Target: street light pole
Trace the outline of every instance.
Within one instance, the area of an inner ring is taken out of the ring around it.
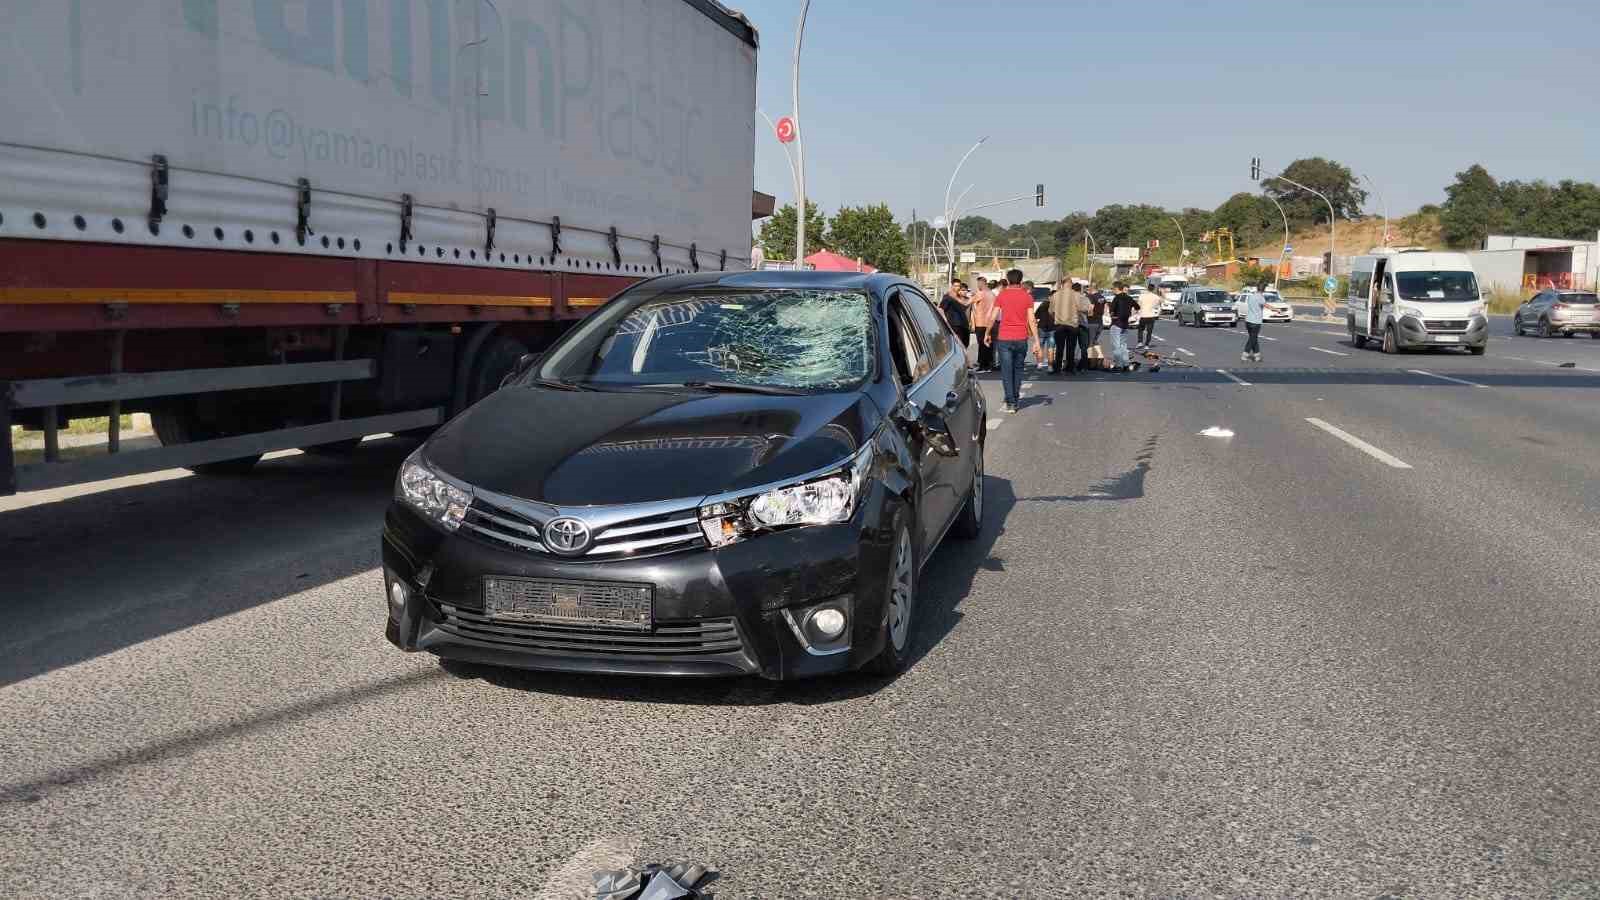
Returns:
[[[1169,217],[1173,221],[1179,232],[1180,236],[1180,252],[1179,267],[1186,269],[1186,259],[1187,255],[1186,244],[1186,238],[1180,222],[1177,217]],[[1182,275],[1187,278],[1186,270]]]
[[[795,137],[797,162],[796,167],[797,219],[796,244],[796,267],[800,270],[804,269],[807,209],[805,190],[805,177],[803,144],[804,138],[804,127],[801,123],[799,95],[800,59],[806,21],[809,10],[810,0],[803,0],[797,26],[792,61],[792,115],[796,124]]]
[[[1328,275],[1334,278],[1334,263],[1336,255],[1336,220],[1337,216],[1331,200],[1324,194],[1314,189],[1279,174],[1268,176],[1265,180],[1281,180],[1295,187],[1308,192],[1324,200],[1330,210],[1330,248],[1328,256]],[[1333,294],[1327,293],[1324,303],[1325,308],[1331,314],[1333,307],[1331,300]]]
[[[1381,242],[1382,246],[1386,248],[1389,244],[1390,220],[1386,199],[1374,181],[1368,176],[1364,174],[1360,177],[1370,186],[1379,199],[1384,221],[1384,227]]]
[[[954,247],[954,237],[955,215],[950,196],[956,179],[968,158],[983,144],[987,141],[987,136],[983,136],[962,156],[949,180],[945,197],[945,216],[949,233],[948,241],[952,256],[950,260],[948,277],[953,279],[955,272]]]
[[[1095,252],[1098,253],[1098,243],[1093,237],[1089,229],[1084,228],[1085,240],[1086,280],[1092,286],[1093,281],[1092,276],[1092,268],[1093,264],[1089,249],[1091,241],[1094,243]]]
[[[1269,194],[1265,194],[1274,204],[1283,219],[1284,225],[1284,237],[1277,268],[1274,274],[1273,291],[1279,294],[1279,282],[1281,275],[1281,271],[1287,251],[1289,240],[1289,225],[1286,214],[1279,202]]]

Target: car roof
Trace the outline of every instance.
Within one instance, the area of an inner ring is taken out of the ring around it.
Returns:
[[[705,272],[665,276],[646,282],[657,290],[674,292],[713,288],[767,290],[776,289],[815,289],[849,291],[868,291],[879,294],[894,286],[912,287],[920,292],[925,290],[902,276],[893,274],[824,271],[770,270],[769,271]]]

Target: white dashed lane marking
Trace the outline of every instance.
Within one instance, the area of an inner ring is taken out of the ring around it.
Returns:
[[[1412,469],[1410,465],[1383,450],[1352,435],[1318,418],[1309,417],[1304,420],[1332,435],[1351,446],[1356,448],[1391,467],[1399,469]]]
[[[1224,369],[1217,369],[1216,372],[1226,377],[1236,383],[1243,386],[1251,386],[1252,383],[1243,379]]]
[[[1462,385],[1482,388],[1487,387],[1486,385],[1448,376],[1437,374],[1422,370],[1413,369],[1408,370],[1410,373],[1438,379],[1444,381]]]
[[[1340,356],[1342,357],[1351,355],[1350,354],[1338,351],[1329,350],[1318,347],[1310,347],[1309,349],[1331,355]]]

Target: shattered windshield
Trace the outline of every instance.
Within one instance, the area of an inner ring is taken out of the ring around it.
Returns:
[[[870,302],[862,292],[804,289],[779,289],[736,292],[701,292],[658,295],[591,320],[536,373],[539,379],[579,385],[620,386],[696,384],[714,383],[805,390],[835,390],[860,384],[871,371]]]

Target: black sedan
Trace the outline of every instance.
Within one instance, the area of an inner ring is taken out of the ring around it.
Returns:
[[[975,538],[982,514],[985,413],[981,394],[953,333],[918,286],[895,276],[810,272],[744,272],[670,276],[639,283],[608,302],[541,355],[525,357],[506,385],[448,423],[403,464],[382,537],[390,642],[405,650],[511,667],[617,673],[801,677],[864,668],[888,675],[908,664],[919,572],[946,533]]]

